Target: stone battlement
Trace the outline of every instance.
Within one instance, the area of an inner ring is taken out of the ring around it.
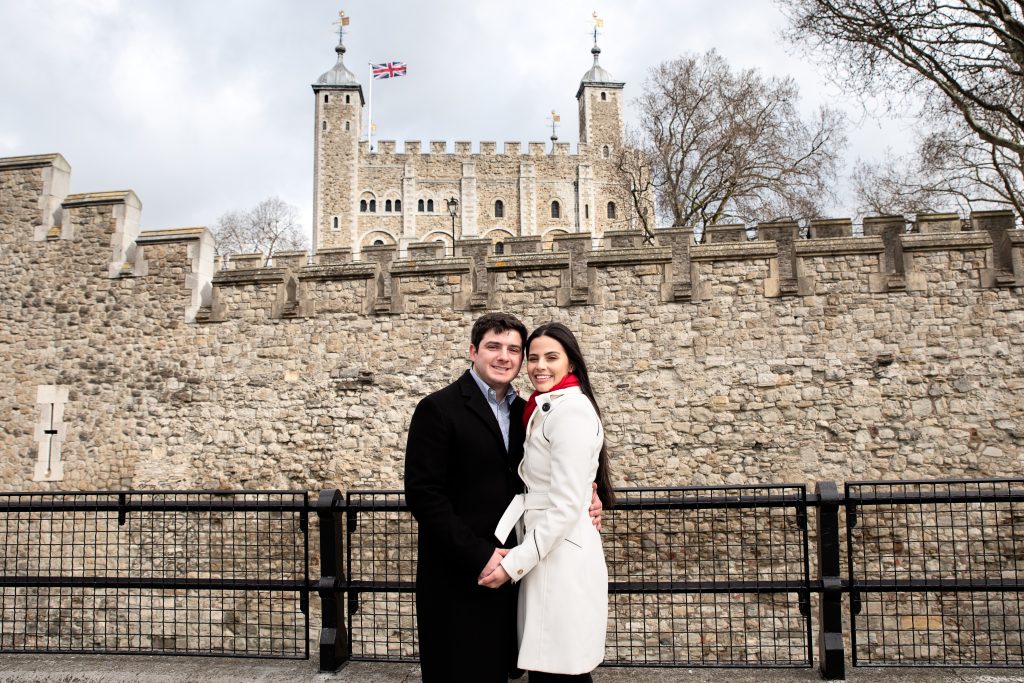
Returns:
[[[585,143],[577,143],[577,151],[573,154],[570,142],[549,142],[532,141],[525,143],[518,141],[504,141],[499,151],[498,143],[493,141],[480,141],[477,146],[477,152],[472,152],[473,143],[468,141],[454,141],[453,146],[447,141],[430,141],[425,148],[421,140],[404,140],[402,151],[398,152],[395,140],[378,140],[371,151],[368,141],[364,140],[359,143],[360,153],[370,160],[376,158],[393,156],[403,159],[413,156],[426,155],[443,155],[468,157],[521,156],[557,156],[586,157],[591,151],[590,146]]]
[[[599,239],[588,233],[556,234],[548,242],[539,236],[510,238],[504,243],[507,253],[496,254],[490,238],[459,239],[455,258],[446,257],[443,245],[435,242],[365,247],[359,255],[346,248],[322,250],[311,258],[303,252],[278,252],[268,265],[262,254],[233,255],[215,269],[213,237],[205,227],[139,232],[140,202],[132,191],[65,195],[70,168],[59,154],[0,160],[0,173],[28,192],[18,200],[21,206],[34,206],[38,221],[24,239],[52,242],[81,239],[88,235],[106,246],[106,278],[145,277],[158,270],[180,269],[189,297],[182,314],[187,322],[210,323],[236,318],[305,318],[334,313],[385,315],[503,308],[525,295],[562,307],[585,305],[628,306],[643,302],[685,305],[710,301],[723,295],[766,298],[873,295],[966,288],[1024,287],[1024,231],[1014,230],[1014,215],[1007,211],[975,212],[967,221],[954,214],[919,215],[908,233],[903,216],[866,217],[862,236],[854,236],[851,219],[812,220],[805,239],[795,222],[779,222],[757,225],[755,241],[743,224],[709,227],[703,244],[695,244],[689,228],[657,229],[654,245],[643,244],[639,231],[608,231]],[[156,263],[156,259],[177,259],[177,263]]]

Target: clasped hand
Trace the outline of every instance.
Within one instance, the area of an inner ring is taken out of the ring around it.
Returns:
[[[496,548],[490,559],[481,572],[478,578],[478,585],[485,587],[496,589],[511,579],[500,563],[503,558],[508,554],[509,550],[504,548]]]

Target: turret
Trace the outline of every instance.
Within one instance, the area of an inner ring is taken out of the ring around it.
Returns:
[[[609,72],[599,64],[600,49],[595,42],[592,49],[593,65],[584,75],[576,95],[579,105],[579,142],[586,145],[592,155],[602,158],[611,158],[619,149],[622,143],[623,118],[622,113],[622,101],[624,82],[616,81]]]

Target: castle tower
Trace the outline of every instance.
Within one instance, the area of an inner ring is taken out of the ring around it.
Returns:
[[[591,51],[594,61],[592,68],[584,74],[576,95],[579,109],[579,142],[588,146],[588,152],[591,156],[601,158],[613,158],[622,145],[623,125],[622,102],[624,82],[615,81],[611,74],[598,64],[601,51],[596,42]]]
[[[356,218],[359,147],[364,100],[361,86],[354,75],[344,64],[343,25],[339,33],[339,42],[336,47],[337,61],[334,67],[319,77],[312,87],[315,99],[313,237],[313,251],[328,247],[358,247]]]

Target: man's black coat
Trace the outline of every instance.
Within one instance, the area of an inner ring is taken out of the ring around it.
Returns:
[[[405,470],[405,497],[418,523],[417,616],[423,682],[444,681],[505,682],[516,661],[515,621],[516,589],[509,583],[497,590],[477,586],[477,578],[498,544],[492,532],[512,498],[523,489],[517,471],[523,449],[522,400],[516,399],[511,408],[509,447],[506,451],[498,423],[481,390],[468,371],[451,385],[421,400],[413,415],[408,436]]]

